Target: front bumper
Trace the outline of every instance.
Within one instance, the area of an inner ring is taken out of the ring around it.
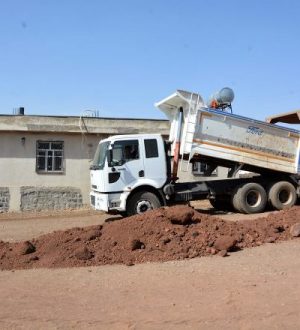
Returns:
[[[103,211],[108,212],[109,208],[109,203],[108,196],[107,194],[103,194],[92,191],[90,194],[90,200],[91,208],[92,206],[95,210],[99,210]]]
[[[122,212],[126,211],[126,203],[129,192],[115,193],[100,193],[96,191],[92,191],[90,194],[90,203],[92,208],[106,212],[115,211]]]

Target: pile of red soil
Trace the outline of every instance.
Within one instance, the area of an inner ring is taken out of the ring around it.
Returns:
[[[13,269],[47,267],[65,267],[86,266],[110,264],[121,264],[132,265],[136,263],[174,260],[218,254],[224,256],[230,252],[267,243],[273,243],[285,240],[289,240],[300,235],[300,206],[273,214],[265,218],[240,222],[234,222],[221,220],[209,215],[202,214],[187,206],[176,206],[168,208],[163,208],[132,217],[114,221],[101,225],[82,228],[75,228],[63,231],[59,231],[44,235],[30,241],[17,243],[0,242],[0,269]]]

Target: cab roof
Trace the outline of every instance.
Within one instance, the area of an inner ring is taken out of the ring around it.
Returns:
[[[161,134],[129,134],[125,135],[117,135],[109,136],[108,138],[101,140],[101,142],[108,141],[120,140],[121,138],[122,140],[126,139],[143,138],[162,138]]]

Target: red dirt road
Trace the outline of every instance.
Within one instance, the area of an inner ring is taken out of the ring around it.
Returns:
[[[222,329],[300,329],[300,241],[294,241],[276,244],[270,244],[236,253],[227,258],[209,257],[175,262],[142,264],[131,267],[118,265],[87,268],[22,270],[18,271],[0,271],[0,289],[1,293],[0,312],[0,329]]]
[[[95,267],[52,269],[38,269],[7,271],[0,271],[0,329],[221,329],[300,329],[300,238],[291,241],[264,245],[234,253],[225,258],[214,256],[162,263],[146,263],[129,267],[122,265],[110,265]],[[32,238],[32,232],[46,233],[55,230],[69,228],[83,224],[91,225],[91,214],[76,216],[73,212],[64,214],[32,219],[23,216],[18,220],[0,218],[0,240],[9,236],[9,241]],[[95,224],[103,222],[105,217],[93,219]],[[241,215],[225,215],[232,219]],[[31,224],[31,229],[26,232],[27,223]],[[61,224],[58,218],[63,219]]]

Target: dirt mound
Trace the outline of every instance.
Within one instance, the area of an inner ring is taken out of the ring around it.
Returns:
[[[300,220],[300,206],[273,214],[265,218],[240,222],[234,222],[221,220],[209,215],[199,213],[188,206],[176,206],[169,208],[163,208],[131,217],[96,226],[59,231],[44,235],[30,241],[15,243],[0,242],[0,269],[13,269],[47,267],[66,267],[85,266],[121,263],[128,265],[142,262],[176,260],[217,254],[221,256],[226,256],[227,252],[236,251],[240,249],[257,246],[266,243],[274,243],[284,240],[294,239],[298,232]]]

